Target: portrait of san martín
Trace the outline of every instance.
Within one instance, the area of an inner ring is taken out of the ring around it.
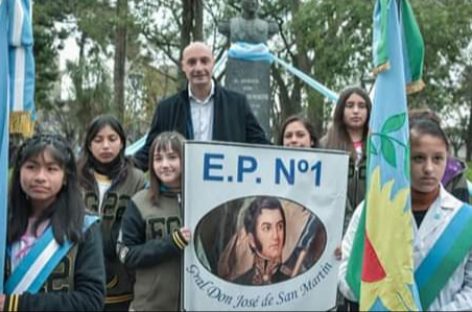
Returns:
[[[232,200],[222,204],[208,212],[199,222],[195,231],[195,252],[200,263],[209,271],[215,275],[227,281],[242,285],[268,285],[282,282],[306,272],[315,264],[322,254],[326,246],[327,236],[325,227],[318,217],[305,207],[292,201],[274,196],[252,196]]]

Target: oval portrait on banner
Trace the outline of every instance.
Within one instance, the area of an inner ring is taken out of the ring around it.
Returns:
[[[327,244],[327,236],[325,227],[319,218],[307,208],[293,201],[273,196],[265,196],[261,195],[234,199],[218,206],[211,210],[199,221],[195,230],[194,241],[196,255],[201,264],[209,271],[220,278],[232,283],[243,285],[267,285],[282,282],[302,274],[310,269],[320,258]]]

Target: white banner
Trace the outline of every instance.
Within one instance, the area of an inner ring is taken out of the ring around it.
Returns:
[[[334,251],[341,241],[346,200],[348,155],[344,153],[310,149],[289,149],[280,147],[221,143],[186,142],[184,151],[185,165],[184,199],[185,223],[192,231],[192,241],[186,249],[184,260],[184,308],[189,311],[202,310],[278,310],[327,310],[335,306],[337,285],[338,261],[335,260]]]

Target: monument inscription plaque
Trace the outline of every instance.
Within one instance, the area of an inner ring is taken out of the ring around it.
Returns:
[[[270,99],[270,63],[257,61],[247,61],[229,58],[228,57],[227,65],[227,69],[225,81],[225,85],[228,89],[242,93],[246,95],[249,103],[253,111],[267,135],[270,136],[271,132],[270,121],[270,110],[271,106]]]

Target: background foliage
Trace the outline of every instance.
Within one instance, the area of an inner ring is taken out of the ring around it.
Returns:
[[[130,141],[134,141],[147,131],[154,107],[159,100],[171,94],[185,83],[178,65],[182,50],[191,40],[203,40],[212,45],[218,61],[228,46],[227,39],[217,31],[218,23],[239,13],[240,1],[194,0],[57,0],[53,1],[35,0],[34,5],[35,52],[37,68],[36,103],[41,113],[41,125],[63,131],[72,142],[80,143],[86,125],[97,114],[108,112],[116,115],[124,122]],[[260,0],[260,17],[276,21],[280,32],[270,40],[269,47],[273,53],[307,73],[337,93],[346,86],[355,84],[370,89],[373,79],[371,75],[372,15],[374,1],[326,0]],[[439,113],[444,120],[456,150],[465,145],[467,160],[472,158],[472,39],[472,0],[411,0],[424,38],[426,49],[424,77],[427,86],[424,91],[408,98],[411,107],[427,106]],[[332,106],[319,94],[308,89],[304,83],[273,65],[272,71],[273,121],[273,135],[277,135],[279,123],[293,113],[305,113],[315,125],[319,135],[323,134],[330,117]],[[64,43],[74,40],[79,57],[71,61],[60,72],[59,55],[67,54]],[[220,81],[224,76],[224,71],[215,75]],[[69,84],[61,83],[67,79]]]

